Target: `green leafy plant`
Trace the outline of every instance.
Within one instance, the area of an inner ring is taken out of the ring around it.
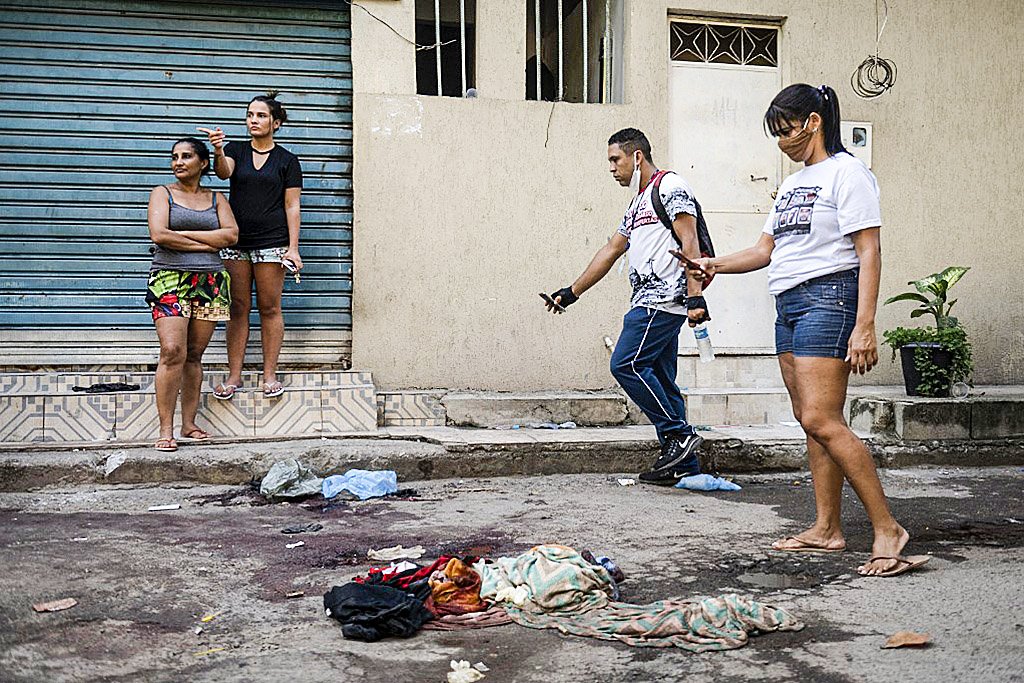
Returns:
[[[913,292],[907,292],[891,297],[885,301],[883,305],[906,300],[919,302],[921,305],[910,313],[911,318],[917,318],[927,314],[934,315],[937,329],[955,327],[959,324],[957,319],[949,315],[950,311],[957,299],[947,303],[948,290],[965,275],[970,268],[959,266],[951,266],[938,273],[933,274],[921,279],[908,282],[909,285],[913,285],[917,291]]]
[[[911,343],[936,343],[951,355],[952,361],[948,369],[934,363],[932,357],[932,349],[925,347],[914,348],[914,366],[920,375],[921,379],[916,389],[922,396],[947,396],[953,382],[968,381],[974,367],[971,345],[966,332],[955,317],[950,315],[950,310],[957,300],[948,301],[949,289],[965,275],[969,267],[953,266],[924,278],[909,282],[916,290],[891,297],[883,303],[888,304],[900,301],[914,301],[921,304],[910,313],[912,319],[931,314],[935,319],[935,327],[910,328],[898,327],[883,333],[884,341],[892,348],[894,361],[899,348]]]

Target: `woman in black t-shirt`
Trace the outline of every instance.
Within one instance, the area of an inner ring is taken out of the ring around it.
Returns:
[[[246,120],[251,141],[226,143],[224,133],[220,128],[199,130],[207,134],[214,149],[214,170],[220,179],[230,179],[230,204],[239,225],[239,238],[236,247],[222,251],[221,255],[231,278],[231,318],[227,326],[227,340],[229,373],[227,379],[214,389],[214,397],[227,401],[242,384],[241,376],[248,339],[252,289],[254,282],[260,319],[264,379],[263,392],[266,397],[280,396],[285,390],[275,374],[284,334],[281,300],[286,268],[296,272],[304,267],[299,255],[300,203],[302,173],[298,157],[274,142],[274,134],[287,119],[287,114],[273,92],[263,96],[254,97],[248,106]]]

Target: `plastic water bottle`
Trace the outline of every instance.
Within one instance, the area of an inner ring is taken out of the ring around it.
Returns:
[[[706,363],[711,362],[715,357],[713,347],[709,335],[706,323],[701,323],[694,327],[693,331],[699,355],[701,362]]]

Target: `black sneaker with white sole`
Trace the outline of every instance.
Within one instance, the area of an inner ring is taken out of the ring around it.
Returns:
[[[673,485],[682,478],[700,473],[700,464],[696,453],[702,444],[704,439],[694,433],[680,437],[669,437],[664,443],[660,457],[655,461],[650,471],[640,474],[637,478],[643,483],[662,485]]]

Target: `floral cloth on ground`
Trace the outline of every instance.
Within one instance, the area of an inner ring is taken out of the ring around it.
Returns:
[[[493,601],[500,592],[524,586],[530,596],[521,607],[505,603],[505,608],[511,618],[519,624],[533,628],[556,628],[563,633],[624,642],[629,645],[647,647],[677,647],[694,652],[734,649],[743,646],[752,632],[802,629],[804,625],[783,610],[732,594],[697,601],[672,599],[638,605],[613,601],[609,597],[611,578],[604,567],[590,564],[571,548],[555,545],[540,545],[516,557],[500,558],[493,563],[479,562],[473,566],[481,575],[481,599]]]
[[[153,321],[166,317],[182,317],[208,321],[225,321],[230,319],[230,277],[226,270],[211,272],[200,272],[169,270],[158,270],[150,272],[145,300],[152,310]]]
[[[458,558],[452,558],[443,569],[436,572],[430,578],[431,595],[426,602],[427,609],[437,616],[449,614],[456,615],[486,611],[489,605],[480,598],[481,579],[479,574]]]

